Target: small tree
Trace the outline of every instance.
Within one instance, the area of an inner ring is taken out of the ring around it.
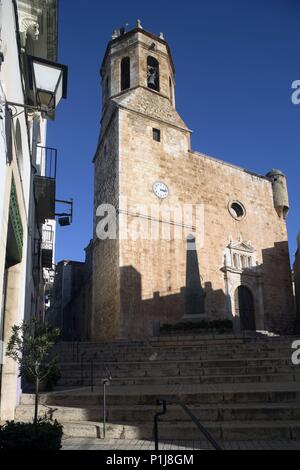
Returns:
[[[49,352],[56,342],[60,333],[59,329],[53,328],[48,325],[34,318],[29,322],[24,321],[20,326],[15,325],[12,329],[12,335],[8,344],[6,355],[19,364],[20,370],[19,376],[29,378],[35,385],[35,402],[34,425],[38,422],[39,387],[41,382],[45,380],[50,375],[57,371],[57,364],[55,359],[47,362]]]

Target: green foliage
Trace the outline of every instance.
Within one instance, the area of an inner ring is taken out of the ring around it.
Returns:
[[[35,451],[42,450],[60,450],[63,433],[63,426],[56,421],[52,422],[42,419],[35,424],[29,423],[22,423],[8,422],[4,425],[0,427],[0,450]]]
[[[24,321],[20,326],[16,325],[12,327],[12,335],[8,344],[6,355],[19,364],[20,370],[20,376],[35,384],[35,401],[34,424],[38,424],[38,413],[39,391],[40,384],[46,382],[57,373],[57,364],[55,359],[48,360],[49,353],[59,336],[59,330],[49,326],[45,323],[39,321],[33,317],[30,323]]]
[[[8,344],[6,355],[19,364],[20,368],[20,376],[25,377],[32,383],[45,381],[47,377],[57,373],[57,364],[55,359],[46,363],[49,352],[56,342],[60,333],[58,329],[53,328],[48,325],[34,318],[29,322],[24,321],[20,326],[16,325],[12,327],[12,335]]]
[[[175,324],[166,324],[161,327],[161,332],[166,332],[187,331],[198,331],[202,332],[216,331],[219,333],[223,333],[229,330],[232,331],[233,329],[233,322],[228,319],[222,319],[220,320],[208,321],[204,320],[195,322],[182,322]]]
[[[45,391],[51,391],[56,384],[57,384],[61,377],[60,369],[59,368],[55,360],[53,360],[49,367],[48,363],[46,366],[42,365],[41,368],[41,377],[44,377],[40,384],[44,392]],[[27,384],[31,385],[35,385],[35,380],[32,376],[27,374],[25,370],[22,375],[22,377],[26,379]]]

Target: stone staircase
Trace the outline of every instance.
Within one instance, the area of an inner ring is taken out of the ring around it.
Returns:
[[[119,341],[107,343],[60,343],[55,351],[59,356],[62,378],[56,391],[41,395],[40,415],[48,414],[64,424],[65,437],[79,437],[102,438],[103,407],[102,382],[109,369],[113,379],[107,390],[107,438],[120,439],[153,439],[153,416],[157,410],[156,399],[162,397],[170,401],[178,399],[184,402],[218,441],[271,439],[300,440],[300,366],[293,366],[291,361],[293,337],[244,337],[227,334],[218,336],[209,335],[179,336],[167,335],[145,341]],[[192,440],[201,438],[198,430],[178,404],[168,404],[166,415],[160,419],[160,439]],[[32,418],[34,396],[23,393],[20,405],[16,411],[16,419],[26,421]],[[91,386],[91,374],[92,366],[94,378],[92,391]]]

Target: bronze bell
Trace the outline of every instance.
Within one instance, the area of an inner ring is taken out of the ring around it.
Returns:
[[[149,68],[148,73],[148,83],[149,87],[150,85],[152,86],[156,86],[156,70],[153,68]]]

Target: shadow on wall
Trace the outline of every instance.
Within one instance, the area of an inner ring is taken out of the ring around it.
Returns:
[[[211,282],[203,283],[197,252],[194,248],[195,238],[189,237],[187,241],[186,260],[186,274],[185,285],[174,292],[171,285],[168,291],[150,293],[149,298],[143,298],[142,275],[132,266],[120,267],[120,297],[121,313],[120,324],[121,328],[120,336],[131,339],[148,337],[158,333],[159,326],[165,324],[175,324],[182,321],[228,319],[232,320],[236,332],[246,329],[263,329],[275,332],[290,333],[295,332],[295,310],[287,242],[276,243],[273,247],[262,251],[263,265],[245,268],[241,271],[230,268],[234,276],[239,276],[235,291],[227,296],[223,289],[214,290]],[[57,277],[56,287],[60,287],[56,293],[53,311],[47,314],[49,322],[62,329],[62,339],[69,341],[82,341],[91,338],[90,323],[92,280],[92,264],[90,260],[82,267],[85,271],[81,285],[72,286],[72,294],[67,303],[62,301],[61,294],[63,290]],[[219,266],[220,275],[224,276],[226,268]]]
[[[186,285],[182,287],[178,293],[169,293],[154,292],[152,298],[142,299],[142,281],[141,274],[131,266],[121,268],[120,279],[121,311],[121,329],[122,336],[130,338],[137,338],[151,335],[158,330],[160,324],[174,324],[185,319],[190,322],[196,314],[199,321],[203,315],[203,320],[228,319],[233,321],[235,331],[263,329],[278,333],[291,333],[295,331],[296,321],[294,299],[289,261],[288,242],[275,243],[274,247],[263,250],[262,255],[263,261],[262,265],[244,269],[239,272],[240,282],[234,296],[235,311],[233,315],[232,298],[221,289],[214,290],[211,282],[202,283],[197,251],[190,247],[196,240],[189,238],[187,242]],[[261,291],[253,291],[249,285],[249,279],[257,279],[258,275],[261,279]],[[256,322],[261,301],[262,317],[260,323]]]
[[[289,249],[287,241],[274,243],[274,247],[262,250],[262,257],[263,261],[262,265],[264,276],[263,275],[264,285],[264,313],[265,329],[276,332],[287,333],[294,333],[296,326],[296,311],[295,300],[292,281],[292,273],[290,265]]]
[[[197,252],[195,248],[195,240],[192,236],[187,238],[186,269],[186,285],[180,288],[179,292],[167,294],[169,293],[154,292],[152,298],[142,299],[142,279],[141,275],[134,267],[130,266],[122,267],[120,271],[121,323],[121,330],[122,336],[129,338],[136,338],[151,335],[158,332],[159,325],[168,324],[174,324],[183,320],[183,317],[187,321],[193,321],[193,317],[200,321],[203,315],[203,321],[207,319],[207,311],[214,314],[209,317],[224,319],[225,317],[232,319],[226,312],[230,312],[230,301],[222,290],[213,291],[211,282],[202,285],[201,275],[199,265]]]

